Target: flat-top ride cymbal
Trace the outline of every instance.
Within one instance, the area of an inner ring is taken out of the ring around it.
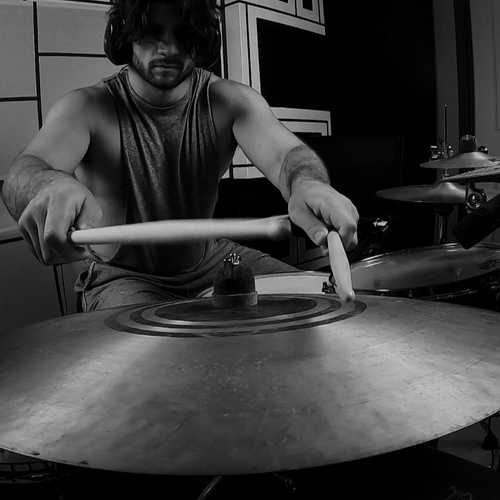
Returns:
[[[449,182],[444,182],[431,185],[412,185],[396,187],[377,191],[376,194],[378,197],[394,201],[399,201],[428,204],[461,204],[465,202],[466,196],[466,189],[460,185]]]
[[[439,182],[454,182],[464,184],[468,184],[472,182],[500,182],[500,164],[496,164],[492,166],[465,172],[444,178]]]
[[[463,428],[494,413],[500,406],[500,353],[499,316],[496,312],[441,303],[366,295],[347,305],[341,305],[335,295],[321,294],[261,294],[256,308],[222,311],[215,309],[211,298],[115,309],[62,317],[0,335],[0,447],[51,461],[108,470],[157,474],[242,474],[304,468],[358,459],[412,446]]]
[[[455,155],[450,158],[439,160],[433,160],[420,164],[420,167],[438,169],[464,169],[481,168],[496,165],[496,157],[494,157],[478,151],[472,151],[474,152],[460,153]]]

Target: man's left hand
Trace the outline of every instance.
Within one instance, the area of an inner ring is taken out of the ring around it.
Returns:
[[[336,230],[341,238],[345,249],[348,250],[354,248],[357,244],[357,225],[359,217],[357,209],[351,201],[328,184],[317,180],[303,180],[296,183],[292,190],[288,205],[289,219],[304,230],[312,241],[319,246],[326,246],[326,239],[330,230]]]

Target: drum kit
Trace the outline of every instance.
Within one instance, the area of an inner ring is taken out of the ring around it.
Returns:
[[[226,259],[219,278],[230,280],[222,285],[217,282],[194,299],[122,307],[65,316],[3,333],[0,337],[0,448],[11,454],[78,468],[147,476],[199,476],[222,477],[272,474],[351,463],[424,444],[488,418],[500,409],[500,315],[495,311],[454,300],[498,285],[500,273],[500,247],[483,243],[467,251],[452,243],[374,256],[355,263],[345,272],[346,257],[337,238],[328,239],[333,274],[309,271],[257,276],[238,281],[233,279],[244,264],[234,254]],[[165,240],[180,241],[218,237],[288,237],[292,228],[286,216],[263,220],[176,221],[74,231],[70,237],[77,244]],[[382,197],[419,203],[465,203],[468,191],[460,186],[480,178],[474,170],[464,177],[454,176],[439,184],[378,192]],[[477,164],[461,158],[433,162],[436,168],[488,168],[488,178],[499,178],[500,168],[475,155]]]

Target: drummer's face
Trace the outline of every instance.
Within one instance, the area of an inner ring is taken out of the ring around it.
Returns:
[[[190,75],[194,67],[194,54],[186,49],[180,38],[182,27],[179,16],[172,3],[156,1],[151,4],[150,19],[141,38],[132,44],[133,56],[132,65],[142,78],[156,88],[166,90],[175,88]]]

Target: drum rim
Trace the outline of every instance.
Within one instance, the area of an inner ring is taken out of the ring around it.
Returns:
[[[259,278],[276,277],[294,276],[299,275],[321,276],[325,278],[329,278],[329,273],[325,272],[316,271],[310,270],[299,270],[297,271],[287,271],[275,273],[270,273],[260,274],[254,275],[255,279]],[[203,298],[205,293],[213,289],[213,286],[209,286],[211,287],[206,288],[197,294],[196,298]]]

